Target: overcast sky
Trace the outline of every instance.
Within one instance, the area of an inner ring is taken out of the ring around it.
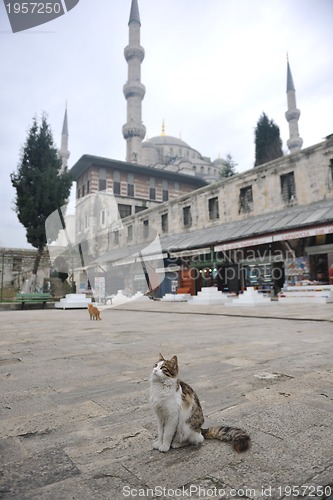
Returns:
[[[202,154],[213,159],[231,154],[240,172],[253,168],[254,160],[254,129],[263,110],[279,126],[284,150],[287,154],[288,127],[284,114],[286,110],[286,56],[287,50],[296,90],[297,105],[301,111],[299,128],[304,148],[320,142],[333,131],[333,0],[139,0],[141,23],[141,42],[146,54],[142,67],[142,83],[147,87],[143,104],[143,119],[149,138],[160,134],[163,118],[168,135],[179,137]],[[126,146],[121,130],[126,120],[126,103],[122,90],[127,78],[127,65],[122,52],[128,41],[128,22],[131,0],[80,0],[77,6],[62,17],[33,29],[13,34],[2,1],[0,5],[0,39],[2,62],[0,70],[1,92],[0,96],[1,198],[0,247],[27,247],[24,228],[20,225],[12,208],[15,195],[9,176],[17,167],[21,150],[34,116],[46,111],[56,144],[59,148],[66,99],[68,103],[70,167],[84,154],[92,154],[125,161]]]

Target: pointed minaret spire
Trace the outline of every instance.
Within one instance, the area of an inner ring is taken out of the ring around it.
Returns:
[[[69,156],[70,156],[70,153],[68,149],[68,140],[69,136],[68,131],[68,127],[67,106],[67,101],[66,104],[65,113],[64,117],[62,130],[61,141],[61,147],[59,151],[58,152],[60,158],[62,162],[61,171],[65,171],[67,169]]]
[[[137,0],[132,0],[131,8],[128,26],[129,26],[129,43],[125,49],[124,53],[128,66],[128,80],[123,89],[125,97],[127,101],[127,121],[123,128],[123,135],[127,143],[126,161],[136,163],[140,162],[141,152],[141,145],[146,133],[146,130],[142,122],[142,103],[145,93],[145,88],[141,81],[141,64],[144,58],[144,50],[140,44],[140,29],[141,25],[138,4]]]
[[[299,151],[301,149],[303,142],[299,135],[298,125],[298,121],[300,116],[300,110],[296,106],[296,97],[295,88],[290,67],[289,63],[288,54],[287,56],[287,97],[288,109],[285,115],[287,121],[289,125],[289,139],[287,142],[288,147],[291,153]]]
[[[295,91],[295,88],[291,72],[289,62],[288,52],[287,54],[287,92],[290,91]]]
[[[130,13],[129,24],[132,22],[136,22],[141,26],[138,4],[137,0],[132,0],[131,10]]]

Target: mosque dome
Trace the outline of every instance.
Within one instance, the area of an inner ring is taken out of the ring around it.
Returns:
[[[146,140],[145,143],[148,143],[149,145],[158,146],[175,146],[189,148],[191,147],[186,143],[180,139],[172,136],[166,135],[160,135]]]

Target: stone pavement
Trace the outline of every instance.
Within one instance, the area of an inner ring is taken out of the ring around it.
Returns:
[[[102,322],[90,321],[86,310],[1,311],[0,360],[1,403],[0,408],[0,498],[24,500],[94,500],[134,498],[166,499],[179,498],[224,499],[294,499],[303,494],[308,499],[329,497],[333,489],[333,305],[300,306],[282,305],[260,308],[190,307],[186,304],[150,302],[134,303],[102,311]],[[201,401],[207,423],[234,425],[248,429],[252,439],[252,448],[244,454],[236,454],[229,445],[216,441],[207,441],[200,448],[190,447],[162,453],[151,449],[156,427],[149,405],[149,374],[159,351],[166,356],[178,355],[182,378],[194,387]]]

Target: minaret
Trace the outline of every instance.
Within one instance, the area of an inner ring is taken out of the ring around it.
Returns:
[[[68,128],[67,107],[67,102],[65,112],[63,124],[61,139],[61,147],[59,151],[58,152],[60,158],[62,162],[61,171],[67,170],[69,155],[70,157],[70,153],[68,149]]]
[[[125,97],[127,101],[127,122],[123,127],[123,135],[127,143],[126,161],[134,163],[140,162],[141,145],[146,133],[146,129],[142,122],[142,103],[145,93],[145,88],[141,81],[141,64],[144,58],[145,53],[140,44],[140,31],[141,25],[138,4],[137,0],[132,0],[129,22],[129,42],[124,51],[124,55],[128,65],[128,80],[123,89]]]
[[[295,89],[291,72],[288,57],[287,58],[287,97],[288,109],[285,115],[287,121],[289,125],[289,139],[287,142],[288,147],[291,153],[299,151],[301,149],[303,142],[299,135],[298,125],[298,121],[300,116],[300,110],[296,106],[296,98]]]

